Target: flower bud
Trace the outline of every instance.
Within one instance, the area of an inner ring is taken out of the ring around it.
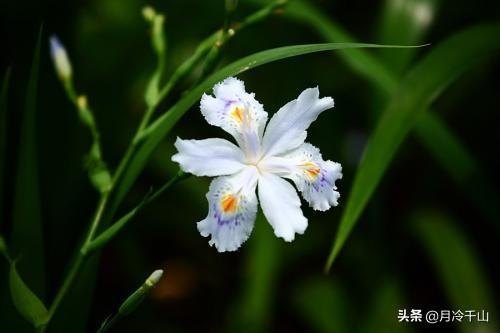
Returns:
[[[58,75],[61,80],[66,81],[70,80],[72,75],[72,69],[71,64],[66,51],[64,47],[56,36],[52,36],[50,39],[50,49],[52,60],[54,64],[56,71]]]
[[[145,284],[149,286],[150,287],[152,287],[158,283],[161,278],[163,274],[163,270],[159,269],[160,270],[156,270],[146,279]]]
[[[118,313],[122,316],[128,315],[135,310],[140,303],[145,299],[148,294],[150,290],[155,284],[159,282],[163,274],[163,270],[156,270],[148,277],[141,287],[140,287],[125,300],[120,307]]]
[[[156,13],[153,7],[149,6],[145,6],[144,8],[143,6],[142,13],[143,17],[148,21],[153,21],[156,15]]]

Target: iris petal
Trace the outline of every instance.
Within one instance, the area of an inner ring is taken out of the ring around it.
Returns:
[[[258,188],[259,198],[262,209],[265,216],[273,228],[276,236],[282,238],[286,241],[294,241],[295,233],[302,234],[307,227],[308,221],[303,215],[301,208],[301,202],[296,191],[290,183],[276,175],[269,173],[263,173],[259,179]]]
[[[209,208],[208,216],[203,220],[197,223],[198,229],[202,236],[207,237],[211,236],[209,244],[216,247],[219,252],[234,251],[238,249],[248,238],[253,228],[257,211],[258,200],[255,193],[255,189],[257,182],[257,171],[251,167],[247,167],[237,174],[232,176],[218,177],[212,181],[207,197]]]
[[[306,131],[313,121],[317,119],[318,115],[324,111],[333,107],[334,103],[332,97],[319,98],[319,91],[317,87],[304,90],[296,99],[283,106],[270,120],[263,138],[263,154],[270,156],[279,155],[296,148],[302,144],[306,138]]]
[[[183,171],[191,173],[198,176],[217,176],[234,174],[245,167],[243,152],[235,145],[227,140],[215,138],[202,140],[184,140],[177,138],[175,146],[179,152],[172,156],[172,160],[178,163]]]

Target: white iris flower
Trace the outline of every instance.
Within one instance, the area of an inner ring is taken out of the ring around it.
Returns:
[[[285,179],[291,180],[311,207],[316,210],[325,211],[338,204],[339,193],[334,182],[342,177],[340,163],[323,160],[319,149],[305,142],[307,129],[320,113],[333,107],[334,103],[331,97],[319,98],[319,91],[317,87],[304,90],[296,99],[286,104],[274,115],[266,126],[268,115],[261,104],[256,100],[253,93],[246,93],[243,81],[231,77],[215,85],[213,89],[214,96],[204,94],[201,100],[201,111],[208,123],[221,128],[232,135],[236,141],[236,145],[224,139],[216,138],[201,140],[183,140],[178,137],[175,146],[179,151],[171,159],[178,163],[183,171],[199,176],[217,177],[211,183],[207,196],[209,211],[205,219],[197,223],[198,229],[204,237],[212,236],[209,245],[214,245],[219,252],[237,250],[248,238],[252,230],[256,216],[258,203],[256,189],[264,215],[272,226],[276,236],[292,242],[296,233],[301,234],[305,231],[308,223],[302,212],[300,199],[292,184]]]

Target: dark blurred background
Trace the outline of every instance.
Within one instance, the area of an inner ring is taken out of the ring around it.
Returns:
[[[88,287],[87,298],[72,299],[73,304],[64,304],[60,311],[80,303],[81,309],[55,318],[51,332],[92,332],[154,269],[164,268],[165,277],[146,302],[116,326],[115,332],[418,332],[435,326],[422,323],[397,323],[398,309],[444,310],[477,308],[489,311],[490,323],[480,326],[469,324],[436,324],[442,332],[495,332],[498,328],[499,264],[498,257],[499,227],[498,202],[488,195],[490,188],[498,198],[499,175],[498,86],[500,63],[497,58],[475,67],[445,91],[433,106],[433,110],[475,158],[488,187],[483,190],[474,180],[463,179],[461,186],[412,133],[403,144],[329,275],[322,272],[363,149],[387,100],[373,84],[355,72],[334,52],[308,55],[266,65],[239,76],[271,114],[307,87],[318,85],[322,94],[335,97],[335,111],[325,113],[309,130],[309,141],[321,148],[324,158],[342,162],[345,177],[339,182],[341,205],[325,213],[315,212],[303,205],[310,227],[291,244],[276,238],[266,220],[259,219],[251,237],[238,252],[218,254],[197,231],[195,223],[205,217],[209,179],[189,178],[143,211],[101,254],[94,288]],[[67,265],[91,215],[98,197],[86,178],[82,160],[91,142],[55,75],[48,52],[48,36],[56,33],[64,43],[72,60],[77,90],[86,94],[99,124],[106,160],[113,169],[124,152],[144,110],[143,91],[155,62],[141,8],[149,4],[165,14],[168,40],[168,75],[193,51],[197,43],[221,26],[225,15],[223,1],[146,1],[132,0],[56,1],[0,0],[1,37],[0,76],[11,66],[12,80],[9,105],[6,183],[7,193],[13,192],[23,100],[38,30],[43,23],[43,33],[36,126],[39,181],[46,262],[45,301],[49,302],[58,288]],[[402,43],[383,39],[384,13],[405,3],[423,3],[425,27],[418,43],[433,43],[412,54],[402,74],[441,41],[469,25],[500,20],[499,1],[416,1],[405,0],[355,1],[312,1],[308,2],[361,42]],[[325,42],[317,32],[283,14],[272,17],[243,32],[228,44],[222,65],[263,49],[293,44]],[[151,186],[158,187],[176,173],[176,167],[170,160],[175,136],[198,139],[224,135],[219,129],[208,126],[195,106],[164,140],[119,211],[119,215],[136,205]],[[1,286],[1,332],[31,331],[12,309],[6,286]],[[240,19],[256,10],[260,1],[241,1],[235,18]],[[484,304],[460,304],[462,292],[483,295]],[[489,216],[472,199],[466,187],[488,199]],[[197,72],[174,91],[170,103],[196,80]],[[9,208],[0,218],[2,234],[9,235]],[[1,264],[2,283],[6,285],[6,265]],[[12,196],[5,195],[4,207],[12,205]],[[393,51],[368,51],[382,57]],[[85,274],[79,283],[94,283]]]

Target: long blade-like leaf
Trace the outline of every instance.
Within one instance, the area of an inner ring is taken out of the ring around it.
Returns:
[[[180,119],[199,99],[203,93],[209,89],[216,83],[229,76],[237,75],[256,67],[272,62],[291,57],[317,52],[361,48],[382,48],[386,47],[397,48],[406,48],[406,46],[394,46],[370,44],[358,43],[326,43],[324,44],[313,44],[289,46],[272,49],[256,53],[236,61],[213,74],[192,90],[154,123],[149,127],[145,138],[139,150],[132,159],[130,164],[124,175],[116,193],[115,203],[121,201],[143,168],[149,156],[169,131]]]
[[[335,240],[325,267],[328,271],[360,216],[403,140],[415,124],[419,116],[451,82],[470,67],[486,57],[495,53],[500,47],[500,40],[496,37],[500,31],[500,25],[481,25],[466,30],[453,36],[438,46],[423,59],[409,74],[403,81],[399,90],[392,99],[379,122],[366,148],[341,220]]]
[[[475,202],[481,214],[492,222],[497,222],[496,211],[492,208],[500,201],[497,194],[490,184],[485,181],[484,175],[474,157],[437,116],[431,112],[427,112],[417,120],[416,133],[421,143],[425,146],[435,159],[447,172],[470,199]],[[392,72],[393,68],[378,60],[377,57],[361,49],[350,49],[339,52],[340,57],[356,72],[370,81],[389,96],[394,94],[398,86],[399,78]],[[326,40],[330,42],[350,42],[355,40],[336,23],[309,3],[301,0],[296,0],[287,7],[286,16],[312,27]],[[437,7],[436,0],[415,0],[410,4],[406,4],[399,8],[386,11],[406,10],[408,15],[414,15],[407,18],[404,23],[413,26],[396,33],[393,28],[385,27],[383,41],[393,38],[403,43],[419,43],[418,37],[424,33],[425,25],[421,17],[410,11],[405,6],[416,6],[430,19],[436,14],[432,11]],[[403,69],[411,58],[411,53],[416,49],[408,49],[389,53],[382,51],[388,64],[393,64],[394,60],[398,55],[403,57],[404,61],[398,60],[399,69]],[[468,186],[471,182],[483,184],[472,189]],[[388,0],[388,5],[394,5],[395,1]],[[458,170],[462,170],[459,176]],[[251,0],[258,2],[262,0]],[[477,192],[476,188],[482,190]],[[393,25],[385,23],[389,26]]]
[[[480,167],[473,156],[433,112],[426,112],[418,120],[415,130],[420,141],[429,151],[435,159],[447,172],[470,199],[475,202],[481,214],[492,222],[497,222],[495,207],[500,200],[491,185],[486,182]],[[390,71],[394,69],[383,63],[375,56],[362,49],[348,49],[339,52],[340,57],[356,72],[371,82],[383,92],[390,96],[395,93],[400,79]],[[315,30],[326,40],[330,42],[355,42],[354,38],[347,33],[342,27],[308,2],[300,0],[294,0],[287,8],[285,17],[309,26]],[[425,26],[420,21],[421,17],[410,17],[403,23],[414,26],[403,32],[387,31],[392,29],[386,28],[385,36],[382,40],[393,38],[403,43],[419,43],[418,37],[424,33]],[[438,2],[434,0],[414,0],[411,6],[418,6],[431,20]],[[391,52],[389,63],[398,55],[403,55],[406,61],[400,61],[399,65],[402,70],[410,59],[414,49],[408,49],[401,52]],[[483,184],[472,189],[468,186],[471,182]],[[260,5],[263,0],[247,0]],[[416,16],[414,12],[408,12],[406,14]],[[379,51],[389,57],[383,49]],[[396,10],[407,10],[407,8],[400,8]],[[388,5],[395,3],[388,0]]]
[[[21,255],[23,260],[18,263],[18,269],[30,287],[39,297],[43,298],[45,282],[44,276],[43,235],[41,221],[41,213],[39,197],[37,164],[36,145],[36,114],[37,92],[40,52],[42,29],[40,29],[37,44],[35,49],[25,102],[25,107],[19,149],[13,211],[12,238],[11,248],[14,255]]]
[[[489,322],[482,323],[474,322],[459,326],[462,332],[498,332],[498,319],[491,313],[497,313],[493,297],[494,293],[481,264],[481,258],[474,250],[469,241],[453,220],[446,216],[432,211],[420,212],[414,217],[413,226],[417,237],[426,251],[434,267],[452,308],[465,310],[472,309],[477,311],[484,310],[489,312]]]
[[[12,262],[9,275],[9,285],[13,302],[16,308],[22,316],[34,326],[37,327],[42,326],[47,323],[48,317],[48,311],[43,303],[30,289],[19,275],[16,269],[16,264]]]
[[[4,187],[5,159],[6,155],[7,128],[6,124],[7,120],[7,101],[8,89],[10,77],[10,69],[8,69],[4,77],[0,94],[0,223],[4,220],[3,211],[3,207],[4,201],[3,199],[5,190]]]

